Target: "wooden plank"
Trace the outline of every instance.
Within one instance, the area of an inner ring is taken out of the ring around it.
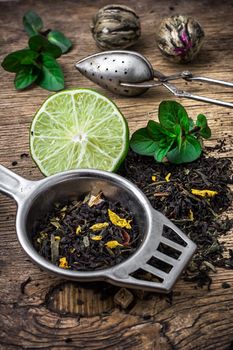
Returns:
[[[0,349],[7,349],[111,349],[140,349],[147,350],[171,349],[194,350],[229,349],[233,342],[233,275],[231,270],[220,269],[214,274],[211,290],[195,288],[193,284],[180,280],[174,288],[173,302],[167,297],[151,294],[142,300],[135,294],[135,303],[127,310],[123,312],[113,304],[114,287],[109,289],[105,284],[93,284],[71,283],[49,275],[32,264],[19,245],[15,232],[15,218],[16,206],[13,200],[0,194]],[[129,0],[126,5],[133,7],[140,16],[142,24],[142,37],[133,48],[146,56],[155,68],[166,74],[172,74],[185,69],[217,79],[232,80],[232,61],[233,47],[232,22],[233,4],[231,0],[197,2],[193,0],[188,1],[150,0],[143,1]],[[163,88],[156,88],[137,98],[124,98],[114,95],[99,88],[79,74],[74,68],[74,63],[85,56],[98,51],[90,33],[89,25],[98,8],[108,3],[104,0],[98,1],[35,1],[0,1],[1,59],[9,52],[23,48],[26,44],[27,38],[22,27],[22,15],[32,7],[42,16],[46,27],[56,28],[67,34],[74,44],[74,50],[58,59],[64,70],[67,87],[87,87],[94,88],[104,93],[115,101],[128,120],[131,132],[144,125],[151,118],[157,118],[157,109],[161,100],[174,98]],[[29,179],[39,179],[43,177],[30,157],[20,156],[29,153],[28,132],[33,115],[49,93],[37,87],[21,92],[15,92],[13,85],[13,75],[1,70],[0,163]],[[186,13],[197,18],[204,27],[206,34],[206,40],[200,55],[191,65],[177,65],[164,60],[155,45],[155,29],[161,18],[175,13]],[[207,115],[213,134],[212,139],[205,145],[215,145],[218,138],[226,138],[226,152],[214,154],[220,157],[232,157],[233,131],[232,113],[230,109],[200,103],[196,101],[181,100],[192,118],[202,111]],[[199,94],[232,102],[232,90],[204,84],[177,82],[177,86]],[[232,248],[233,232],[224,237],[226,247]],[[221,285],[225,280],[230,284],[230,288],[224,290]]]

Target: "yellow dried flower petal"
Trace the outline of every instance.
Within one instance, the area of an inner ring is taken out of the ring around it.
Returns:
[[[59,236],[54,236],[55,241],[56,240],[60,240],[62,238]]]
[[[191,193],[198,196],[205,197],[213,197],[219,193],[217,191],[209,190],[205,190],[191,189]]]
[[[151,177],[152,181],[156,182],[157,181],[157,177],[154,175]]]
[[[59,259],[59,267],[64,268],[68,268],[69,266],[68,267],[68,262],[66,257],[63,257]]]
[[[113,249],[117,247],[118,246],[124,246],[117,241],[115,240],[112,241],[107,241],[109,242],[105,243],[105,247],[106,246],[111,249]]]
[[[97,236],[92,236],[91,239],[95,241],[97,241],[102,240],[102,236],[100,235],[95,235]]]
[[[108,208],[108,213],[110,221],[116,226],[123,227],[128,228],[126,229],[130,229],[132,228],[130,224],[130,222],[133,220],[128,220],[121,218],[115,213],[109,209]]]
[[[192,210],[190,208],[189,213],[189,219],[192,221],[194,221],[194,215]]]
[[[103,229],[109,226],[109,223],[108,222],[104,222],[102,223],[98,223],[91,226],[90,229],[93,231],[98,231]]]
[[[169,182],[170,181],[171,173],[168,173],[165,178],[166,182]]]
[[[76,229],[76,234],[79,234],[81,231],[81,226],[79,225]]]

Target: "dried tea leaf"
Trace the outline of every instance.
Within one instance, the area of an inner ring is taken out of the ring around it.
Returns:
[[[57,220],[56,219],[52,219],[51,221],[50,219],[50,224],[51,224],[58,229],[61,227],[61,226]]]
[[[88,203],[89,207],[91,207],[95,205],[97,205],[104,201],[101,197],[102,197],[103,193],[101,192],[99,192],[96,196],[92,195],[91,195],[89,200]]]
[[[98,223],[91,226],[90,229],[93,231],[98,231],[103,229],[109,226],[109,223],[108,222],[104,222],[102,223]]]
[[[132,228],[130,224],[130,222],[133,220],[128,220],[121,218],[115,213],[109,209],[108,208],[108,213],[110,221],[116,226],[123,227],[128,228],[126,229],[130,229]]]
[[[191,189],[191,193],[198,196],[205,197],[213,197],[219,193],[217,191],[209,190],[205,190]]]
[[[111,249],[113,249],[119,246],[124,246],[117,241],[115,240],[112,241],[107,241],[109,242],[105,243],[105,246]]]
[[[89,247],[90,246],[90,242],[88,237],[86,236],[84,236],[83,239],[83,243],[85,247]]]
[[[55,236],[52,233],[51,238],[51,261],[54,263],[56,263],[57,259],[59,255],[59,248],[60,240],[60,236]],[[59,237],[59,239],[57,238]]]

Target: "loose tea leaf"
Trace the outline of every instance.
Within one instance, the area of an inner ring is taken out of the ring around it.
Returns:
[[[56,203],[49,214],[42,219],[33,233],[33,243],[37,251],[46,259],[63,268],[67,268],[72,270],[83,271],[103,269],[118,264],[129,257],[136,250],[142,239],[135,219],[129,209],[123,208],[120,202],[112,202],[105,198],[101,192],[96,196],[89,194],[85,196],[83,200],[70,202]],[[90,207],[90,199],[98,196],[98,203]]]
[[[183,279],[197,283],[199,286],[210,285],[211,281],[209,274],[216,266],[233,269],[233,249],[228,252],[223,243],[218,238],[225,235],[233,226],[233,220],[225,216],[221,218],[221,213],[228,209],[232,201],[233,196],[227,184],[233,184],[231,161],[230,159],[224,158],[205,157],[204,155],[194,162],[177,166],[169,163],[164,164],[154,162],[151,158],[138,155],[130,151],[121,170],[121,174],[131,181],[141,189],[148,198],[154,208],[164,214],[172,221],[191,239],[197,244],[197,251],[188,267],[183,275]],[[192,193],[192,189],[197,189],[201,191],[211,190],[217,192],[215,195],[206,197],[199,196]],[[172,173],[171,181],[166,182],[165,178],[168,173]],[[152,181],[152,176],[156,176],[156,181]],[[164,248],[167,254],[167,248],[161,247],[161,252]],[[160,194],[168,194],[161,196]]]

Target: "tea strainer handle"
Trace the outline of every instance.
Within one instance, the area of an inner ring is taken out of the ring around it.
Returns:
[[[167,293],[171,290],[177,280],[192,257],[196,249],[196,245],[177,227],[161,213],[151,208],[152,220],[152,229],[142,246],[132,257],[114,269],[107,277],[112,283],[131,288],[135,288],[158,292]]]

